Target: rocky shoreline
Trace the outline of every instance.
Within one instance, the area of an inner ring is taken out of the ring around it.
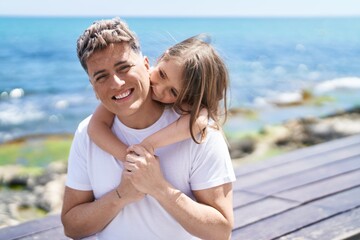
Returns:
[[[322,118],[307,118],[292,120],[277,126],[265,126],[258,134],[245,136],[240,139],[230,139],[228,144],[235,168],[247,162],[259,160],[289,151],[356,134],[360,134],[360,108],[355,108],[345,112],[341,112]],[[8,165],[0,167],[0,228],[18,224],[22,222],[42,217],[48,214],[57,213],[61,211],[63,193],[66,176],[66,163],[60,161],[49,164],[43,172],[39,175],[27,174],[22,165]]]
[[[49,164],[41,175],[37,175],[25,174],[23,166],[17,165],[0,166],[0,180],[1,184],[0,199],[0,228],[7,226],[16,225],[22,222],[42,217],[48,214],[56,213],[60,213],[62,205],[62,201],[66,176],[66,164],[63,162],[56,162]]]
[[[240,139],[232,140],[229,141],[229,150],[235,166],[237,166],[247,162],[259,160],[290,151],[337,139],[356,134],[360,134],[360,106],[347,111],[338,112],[328,116],[320,118],[313,117],[290,120],[280,125],[270,126],[266,126],[255,135],[251,135],[245,136]]]

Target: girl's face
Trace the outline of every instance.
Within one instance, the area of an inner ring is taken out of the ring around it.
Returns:
[[[150,79],[152,90],[152,99],[163,103],[170,104],[175,102],[182,88],[182,84],[183,82],[181,74],[182,74],[182,67],[180,63],[175,60],[171,59],[167,61],[160,61],[153,69],[151,73]]]

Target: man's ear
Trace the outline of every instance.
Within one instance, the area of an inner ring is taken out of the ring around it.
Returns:
[[[89,77],[89,81],[93,89],[93,91],[97,100],[100,100],[96,91],[93,84],[92,83]]]
[[[149,60],[147,56],[142,57],[144,58],[144,63],[148,71],[149,69],[150,71],[150,65]]]

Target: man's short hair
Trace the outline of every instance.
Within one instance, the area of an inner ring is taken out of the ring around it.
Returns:
[[[91,55],[95,52],[106,48],[111,44],[124,42],[128,43],[132,50],[137,53],[141,53],[140,45],[137,37],[135,33],[129,29],[128,25],[124,21],[119,18],[112,18],[114,19],[100,20],[96,21],[87,29],[84,32],[77,40],[77,54],[79,59],[82,66],[87,73],[87,61]]]

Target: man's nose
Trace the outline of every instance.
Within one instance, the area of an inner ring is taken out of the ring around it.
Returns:
[[[125,83],[126,82],[117,75],[115,74],[113,75],[112,88],[114,89],[118,88],[124,85]]]

